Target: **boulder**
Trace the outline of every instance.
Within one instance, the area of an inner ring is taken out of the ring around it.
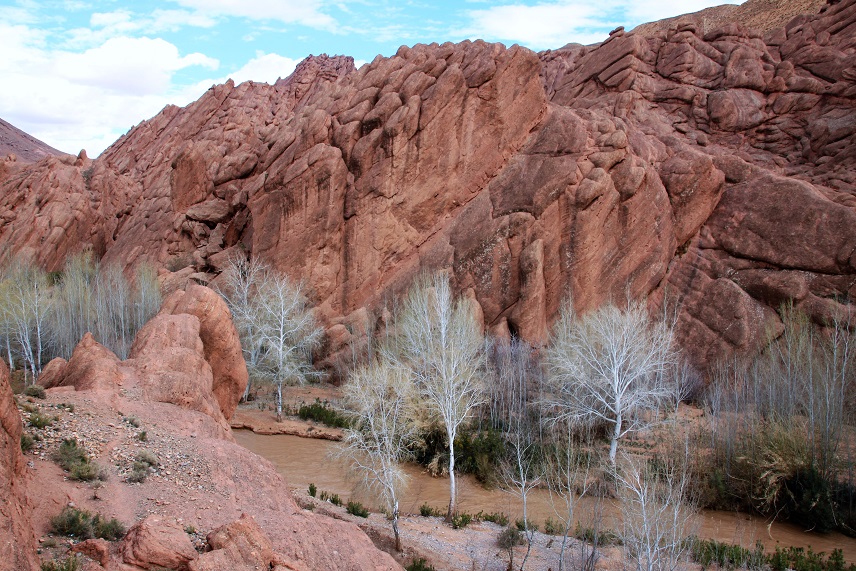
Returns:
[[[179,571],[186,571],[191,563],[198,555],[187,534],[179,524],[169,519],[151,514],[131,527],[122,542],[121,547],[122,559],[124,563],[148,570],[162,568]]]
[[[201,412],[213,418],[227,430],[228,426],[213,391],[213,376],[212,369],[205,357],[203,343],[200,336],[200,321],[196,316],[187,314],[170,315],[161,313],[148,322],[137,335],[131,350],[129,363],[136,370],[147,399],[152,401],[174,404],[183,408]]]
[[[91,333],[86,333],[82,339],[75,348],[69,361],[65,364],[55,359],[50,362],[46,368],[48,373],[47,378],[42,381],[46,388],[63,387],[74,387],[76,391],[93,390],[113,391],[117,389],[122,377],[119,367],[121,362],[115,354],[95,340]]]
[[[248,373],[244,359],[239,336],[232,320],[231,313],[223,298],[207,287],[190,283],[185,290],[176,291],[166,298],[162,305],[161,314],[170,314],[174,315],[187,314],[195,316],[200,324],[199,335],[202,341],[205,358],[211,368],[213,379],[213,391],[221,411],[227,420],[231,418],[246,387],[248,380]]]

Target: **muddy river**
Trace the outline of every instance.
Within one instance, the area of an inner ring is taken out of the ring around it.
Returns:
[[[291,487],[306,490],[311,482],[320,490],[338,494],[346,501],[353,498],[369,506],[373,506],[371,499],[354,492],[355,480],[349,476],[347,466],[343,461],[333,457],[337,446],[336,442],[283,435],[258,435],[246,430],[236,430],[234,434],[238,443],[271,461],[286,479]],[[808,533],[794,526],[776,522],[771,525],[765,520],[734,512],[705,511],[701,514],[697,534],[702,537],[751,547],[760,539],[771,552],[776,545],[809,547],[828,553],[835,548],[842,548],[847,562],[856,562],[856,540],[837,533],[826,534]],[[498,489],[485,489],[473,478],[464,475],[458,479],[459,510],[471,513],[484,512],[503,512],[514,518],[521,517],[520,498]],[[417,466],[408,466],[409,486],[401,507],[403,512],[417,514],[421,505],[426,503],[445,512],[448,504],[448,479],[430,477]],[[549,495],[545,490],[536,490],[529,494],[529,519],[541,525],[549,517],[555,518]],[[594,501],[584,497],[577,511],[584,526],[594,507]],[[603,527],[614,527],[614,506],[606,503]]]

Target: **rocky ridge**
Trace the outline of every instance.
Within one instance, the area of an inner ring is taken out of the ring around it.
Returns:
[[[355,70],[351,58],[319,56],[306,59],[290,77],[273,84],[220,84],[183,110],[172,106],[134,128],[97,158],[50,158],[5,178],[0,195],[0,246],[57,270],[67,254],[88,245],[106,261],[129,266],[146,259],[174,271],[163,278],[210,282],[231,255],[250,253],[309,283],[327,330],[331,355],[384,319],[383,307],[422,270],[449,269],[456,288],[478,304],[486,329],[499,336],[517,335],[536,343],[543,341],[564,297],[571,294],[579,311],[628,296],[679,304],[678,335],[696,364],[702,367],[729,353],[755,351],[780,324],[775,308],[790,299],[820,323],[845,309],[837,300],[856,296],[856,124],[853,120],[856,97],[856,0],[841,0],[763,34],[732,22],[708,33],[689,20],[648,35],[617,30],[604,43],[539,53],[480,41],[410,46]]]

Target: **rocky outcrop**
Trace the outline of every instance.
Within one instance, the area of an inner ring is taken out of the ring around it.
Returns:
[[[449,269],[456,288],[472,300],[488,331],[543,341],[564,297],[570,295],[581,312],[609,300],[646,296],[654,308],[666,298],[680,304],[679,337],[698,366],[730,353],[756,350],[779,324],[775,306],[793,290],[804,297],[796,301],[820,323],[838,309],[836,299],[856,296],[856,267],[850,226],[856,208],[855,127],[856,78],[851,57],[856,45],[856,1],[842,0],[763,34],[728,21],[714,31],[686,21],[644,34],[615,31],[602,45],[572,46],[537,54],[523,48],[480,42],[407,47],[355,70],[350,58],[310,58],[277,84],[220,84],[185,109],[171,107],[133,129],[96,159],[49,159],[7,180],[0,194],[0,244],[56,270],[67,253],[89,243],[102,258],[129,266],[145,259],[180,272],[163,280],[211,282],[229,256],[250,253],[309,283],[334,352],[382,320],[382,307],[423,270]]]
[[[4,498],[0,504],[0,551],[3,555],[0,559],[0,571],[27,571],[39,569],[35,538],[30,520],[30,509],[27,501],[25,480],[26,476],[26,462],[21,451],[22,424],[20,415],[17,409],[10,384],[9,371],[5,363],[0,359],[0,497]]]
[[[231,419],[248,382],[248,374],[241,347],[239,336],[232,320],[230,311],[223,298],[207,287],[191,284],[185,290],[172,293],[162,304],[161,314],[189,314],[198,318],[200,326],[199,335],[202,342],[205,360],[210,365],[213,377],[212,389],[221,411],[227,420]]]

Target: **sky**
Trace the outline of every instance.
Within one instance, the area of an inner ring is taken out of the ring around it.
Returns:
[[[611,30],[622,24],[629,31],[634,25],[742,0],[465,0],[454,1],[400,0],[182,0],[121,2],[114,0],[0,0],[0,117],[61,151],[77,154],[82,148],[93,158],[133,126],[157,114],[167,104],[183,106],[197,99],[211,86],[231,78],[237,83],[248,80],[271,83],[290,74],[298,62],[311,54],[351,55],[359,66],[379,55],[392,56],[401,45],[476,39],[522,45],[537,51],[554,48],[573,42],[588,44],[603,41]]]

